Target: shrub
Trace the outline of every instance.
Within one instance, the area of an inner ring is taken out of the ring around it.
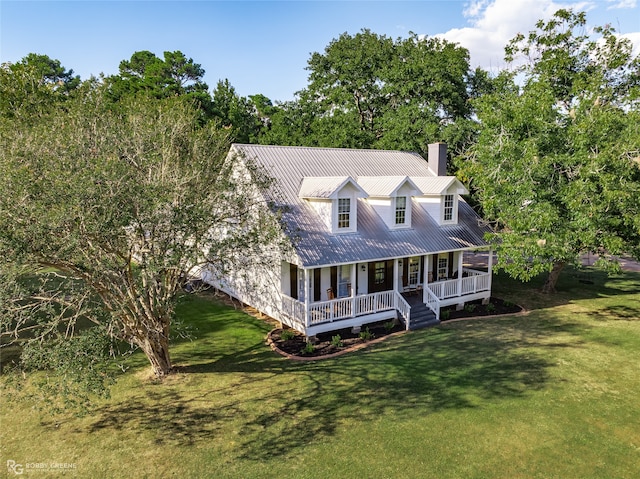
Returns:
[[[451,310],[447,309],[445,309],[440,312],[440,319],[443,320],[447,320],[449,319],[451,314]]]
[[[365,330],[360,332],[359,336],[362,340],[366,341],[370,340],[374,338],[374,334],[372,333],[371,332],[368,327]]]
[[[388,321],[383,324],[383,326],[386,332],[389,333],[394,329],[395,325],[394,321]]]
[[[468,303],[470,304],[466,304],[464,308],[466,312],[472,313],[474,312],[477,306],[476,304]]]
[[[313,353],[315,349],[313,343],[309,341],[307,341],[304,347],[301,352],[303,353],[301,354],[311,354]]]
[[[486,306],[486,310],[487,312],[491,312],[495,311],[496,307],[495,304],[490,302]]]
[[[343,346],[343,343],[340,335],[336,335],[331,337],[331,345],[338,348]]]
[[[285,329],[287,330],[282,330],[280,337],[281,340],[286,341],[293,339],[295,336],[296,335],[294,331],[289,329]]]

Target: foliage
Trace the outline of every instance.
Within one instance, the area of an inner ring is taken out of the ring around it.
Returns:
[[[17,118],[23,121],[29,121],[31,117],[38,117],[48,110],[53,104],[64,100],[80,85],[80,77],[73,75],[73,70],[66,70],[61,64],[59,60],[52,59],[45,55],[31,53],[15,64],[5,63],[0,66],[0,118]]]
[[[221,273],[254,254],[264,262],[270,258],[263,250],[281,238],[280,226],[254,189],[268,187],[270,179],[246,160],[247,171],[239,172],[235,161],[225,161],[229,139],[212,124],[200,126],[200,113],[185,96],[155,99],[143,94],[123,97],[115,107],[107,98],[105,86],[93,80],[82,85],[75,98],[65,101],[65,108],[54,108],[41,120],[30,126],[15,120],[0,123],[0,255],[6,263],[22,265],[23,270],[46,267],[61,277],[61,281],[43,281],[20,301],[11,303],[12,314],[2,316],[2,337],[17,336],[14,332],[31,326],[29,317],[39,317],[39,339],[56,338],[54,332],[64,323],[67,337],[73,337],[80,318],[101,327],[110,337],[142,348],[158,377],[171,372],[169,342],[176,301],[186,281],[206,262]]]
[[[473,138],[476,125],[471,120],[470,96],[478,96],[492,82],[482,70],[470,71],[467,50],[446,41],[434,38],[422,38],[412,33],[408,38],[394,40],[366,29],[355,35],[343,34],[329,43],[323,53],[313,53],[308,62],[309,86],[298,94],[297,100],[276,106],[270,113],[268,127],[261,135],[260,142],[267,143],[356,148],[380,148],[416,151],[426,154],[428,144],[437,141],[447,141],[454,153]]]
[[[57,414],[69,409],[79,414],[86,413],[95,397],[109,398],[109,388],[114,382],[114,371],[111,361],[111,339],[98,326],[84,331],[69,339],[63,334],[57,333],[44,342],[38,338],[28,340],[23,348],[20,365],[15,366],[13,370],[5,368],[5,373],[11,374],[7,384],[14,386],[7,391],[6,398],[25,400],[24,391],[30,391],[26,396],[40,409],[49,413]],[[30,389],[23,384],[28,377],[24,372],[44,371],[33,376],[33,383]]]
[[[632,57],[631,43],[615,35],[611,27],[595,28],[598,38],[592,39],[585,33],[586,19],[584,14],[560,9],[548,23],[538,22],[536,31],[515,37],[506,48],[506,59],[516,61],[523,57],[525,62],[512,71],[502,73],[493,84],[494,91],[475,100],[481,125],[479,140],[469,151],[468,161],[461,165],[482,208],[483,215],[496,231],[491,240],[499,250],[497,267],[520,279],[528,280],[542,272],[550,272],[545,291],[553,292],[558,275],[565,265],[577,263],[581,254],[589,252],[599,256],[601,265],[616,268],[610,256],[628,253],[640,258],[640,134],[638,106],[640,99],[640,59]]]
[[[395,327],[395,323],[392,319],[391,321],[385,322],[383,325],[384,328],[387,333],[390,333]]]
[[[288,329],[282,330],[280,337],[283,341],[286,341],[294,338],[296,334],[294,331],[295,330]]]
[[[313,343],[311,341],[307,341],[301,352],[303,354],[311,354],[313,353],[315,348]]]
[[[342,347],[343,345],[342,339],[340,335],[335,335],[331,337],[331,345],[338,348]]]
[[[366,327],[365,330],[360,332],[359,335],[360,339],[364,341],[368,341],[374,338],[374,334],[370,331],[368,327]]]
[[[133,54],[130,59],[121,61],[119,67],[119,74],[106,77],[110,99],[117,100],[142,92],[155,98],[168,98],[178,95],[185,95],[198,106],[206,119],[212,115],[212,103],[207,84],[203,80],[205,70],[191,58],[187,58],[181,51],[165,51],[162,59],[148,51],[138,51]]]

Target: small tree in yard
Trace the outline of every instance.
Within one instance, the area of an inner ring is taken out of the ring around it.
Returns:
[[[234,161],[224,161],[229,147],[226,134],[212,125],[202,126],[197,109],[185,98],[154,99],[144,96],[132,96],[111,104],[100,83],[86,82],[76,96],[32,125],[19,124],[14,119],[2,119],[0,130],[0,256],[4,261],[5,289],[22,281],[24,295],[4,294],[1,323],[3,342],[19,339],[25,327],[31,332],[29,347],[45,347],[48,339],[75,336],[78,321],[91,321],[103,336],[135,345],[145,353],[157,378],[172,371],[169,345],[174,308],[185,283],[194,269],[210,261],[218,271],[225,271],[236,259],[256,254],[259,258],[264,247],[280,240],[282,231],[276,217],[264,206],[253,185],[266,189],[270,179],[250,165],[245,175],[234,174]],[[21,265],[32,273],[44,267],[48,274],[37,274],[25,283],[25,275],[7,272]]]
[[[484,216],[496,229],[492,237],[498,251],[498,265],[513,276],[526,280],[543,272],[549,272],[544,291],[553,292],[559,275],[567,264],[577,264],[581,255],[588,252],[599,256],[598,265],[615,270],[617,266],[611,255],[630,254],[640,258],[640,59],[632,56],[631,43],[618,37],[610,27],[595,28],[596,39],[585,34],[586,19],[584,14],[560,9],[548,23],[540,22],[528,36],[518,35],[506,48],[506,60],[524,59],[523,65],[500,75],[495,84],[495,91],[476,100],[481,131],[477,144],[470,150],[463,169],[482,208]]]

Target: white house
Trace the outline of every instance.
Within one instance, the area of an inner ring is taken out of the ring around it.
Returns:
[[[475,212],[460,196],[469,192],[455,177],[446,175],[446,144],[430,144],[428,162],[416,153],[393,151],[271,146],[233,144],[228,157],[240,166],[250,158],[275,179],[273,189],[260,192],[266,204],[285,207],[283,218],[292,248],[290,254],[279,256],[275,267],[217,277],[212,271],[203,270],[202,279],[256,309],[309,336],[324,332],[395,318],[400,319],[408,330],[439,323],[440,307],[452,305],[462,307],[465,302],[481,299],[488,302],[491,292],[491,260],[486,268],[465,268],[465,253],[490,249],[483,237],[485,232]]]

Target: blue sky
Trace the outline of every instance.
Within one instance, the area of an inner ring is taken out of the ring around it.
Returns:
[[[331,1],[24,1],[0,1],[0,62],[16,62],[31,52],[49,55],[85,79],[92,75],[117,73],[119,61],[130,58],[135,51],[150,50],[160,57],[165,50],[179,50],[202,65],[206,72],[205,79],[212,89],[220,79],[227,78],[241,96],[262,93],[274,101],[292,100],[295,92],[307,86],[308,73],[305,69],[311,52],[322,52],[331,40],[346,32],[354,34],[364,28],[395,38],[408,36],[410,31],[420,35],[440,36],[463,45],[470,50],[472,67],[497,68],[503,66],[502,56],[505,43],[517,33],[530,31],[538,19],[547,18],[559,8],[575,7],[580,10],[587,10],[589,23],[595,25],[609,23],[634,42],[636,53],[640,53],[640,8],[635,0],[568,1],[564,0],[513,0]]]

